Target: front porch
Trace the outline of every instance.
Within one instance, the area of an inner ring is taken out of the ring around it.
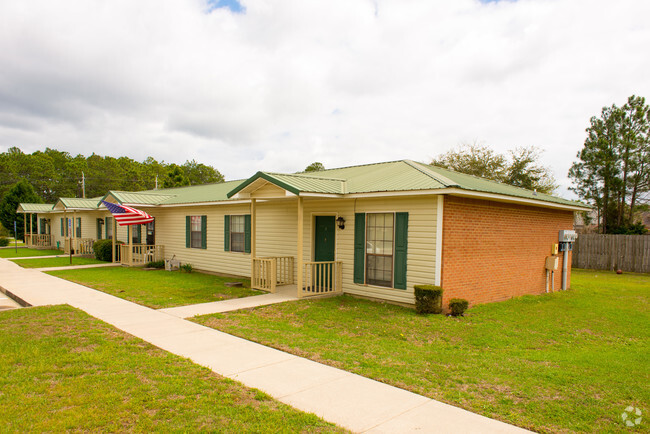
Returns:
[[[73,252],[74,254],[83,255],[93,255],[94,253],[93,245],[95,240],[91,238],[72,238],[66,237],[64,240],[64,244],[63,248],[65,253],[68,254],[70,253],[70,248],[72,245]]]
[[[118,251],[118,256],[115,262],[119,261],[123,265],[132,267],[143,266],[150,262],[162,261],[165,259],[164,252],[164,245],[132,244],[120,244]]]
[[[25,239],[24,241],[26,246],[32,248],[37,248],[48,249],[52,247],[52,236],[48,234],[25,234]]]
[[[283,292],[292,291],[298,298],[339,294],[343,293],[343,261],[336,259],[336,240],[337,232],[335,221],[336,216],[330,212],[324,218],[328,219],[327,228],[323,229],[317,222],[318,216],[305,216],[304,198],[271,185],[265,180],[260,179],[237,193],[250,200],[251,223],[250,227],[251,287],[275,293],[280,287]],[[268,231],[269,225],[282,224],[286,228],[287,222],[291,222],[289,227],[295,228],[286,240],[295,239],[295,244],[283,242],[277,243],[273,247],[268,243],[269,236]],[[258,222],[265,232],[263,234],[264,242],[258,246],[257,222],[261,205],[268,210],[262,214],[266,220]],[[269,214],[268,207],[271,204],[286,211],[285,220],[281,222],[276,220],[277,216]]]
[[[283,293],[295,292],[299,298],[308,296],[342,294],[342,261],[303,262],[301,275],[302,283],[298,284],[294,278],[295,272],[294,268],[295,258],[291,256],[281,257],[258,257],[252,259],[251,288],[268,291],[272,293],[278,292],[280,288]]]

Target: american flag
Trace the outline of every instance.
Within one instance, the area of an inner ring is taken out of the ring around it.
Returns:
[[[155,219],[145,212],[137,209],[122,205],[107,202],[102,200],[101,201],[112,214],[114,216],[115,220],[120,226],[145,224],[153,221]]]

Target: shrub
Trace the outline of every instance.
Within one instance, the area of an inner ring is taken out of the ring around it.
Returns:
[[[0,237],[0,247],[5,247],[9,245],[9,239],[4,237]]]
[[[431,313],[438,314],[442,312],[442,296],[443,292],[442,288],[434,285],[414,285],[416,313],[425,314]]]
[[[469,302],[464,299],[453,298],[449,302],[449,306],[450,312],[452,316],[463,316],[464,312],[468,308]]]
[[[98,260],[110,262],[113,260],[112,253],[112,239],[102,239],[94,242],[93,247],[95,258]],[[125,243],[117,240],[116,244],[120,245]]]
[[[180,265],[179,270],[183,272],[190,273],[193,271],[193,268],[191,264],[187,263],[186,264]]]
[[[146,268],[158,268],[160,269],[165,268],[165,262],[164,260],[161,260],[157,261],[153,261],[149,262],[146,264]]]

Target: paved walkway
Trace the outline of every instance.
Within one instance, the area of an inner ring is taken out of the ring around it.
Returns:
[[[33,270],[46,272],[47,271],[64,270],[81,269],[92,268],[115,267],[121,266],[121,263],[103,263],[99,264],[95,264],[77,265],[68,266],[52,267],[48,267],[36,268]]]
[[[101,292],[30,269],[23,269],[12,262],[0,259],[0,286],[33,305],[70,304],[116,327],[170,352],[191,359],[196,363],[207,367],[219,374],[236,380],[247,386],[263,390],[275,398],[298,409],[316,414],[324,419],[356,432],[406,432],[505,433],[528,432],[519,428],[494,420],[391,386],[248,341],[180,318],[165,312],[153,310]]]
[[[31,256],[17,257],[5,258],[8,260],[17,260],[34,259],[53,258],[64,257],[68,257],[68,255],[46,255],[44,256]]]
[[[239,298],[221,301],[161,309],[157,310],[179,318],[190,318],[194,316],[225,312],[261,306],[296,300],[297,297],[285,294],[268,294]]]

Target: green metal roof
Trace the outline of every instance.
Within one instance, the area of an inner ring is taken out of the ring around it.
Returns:
[[[76,208],[93,209],[98,207],[101,199],[111,196],[120,203],[124,204],[157,206],[207,203],[228,201],[260,178],[297,195],[306,193],[338,195],[391,192],[426,191],[448,189],[491,194],[556,204],[585,209],[590,208],[581,203],[504,184],[441,168],[407,160],[396,161],[340,168],[308,173],[288,174],[265,172],[258,172],[248,179],[212,184],[135,192],[111,191],[102,198],[85,199],[71,198],[62,198],[57,201],[67,208]],[[21,204],[21,206],[34,207],[32,212],[52,210],[53,206],[44,204]]]
[[[159,191],[154,192],[150,191],[139,192],[109,191],[109,193],[100,200],[105,200],[108,196],[112,196],[121,204],[157,205],[170,198],[174,196],[170,194],[159,193]]]
[[[26,203],[19,203],[17,210],[17,212],[32,213],[45,212],[52,211],[54,204],[48,204]]]
[[[81,209],[97,209],[99,202],[100,198],[90,198],[92,199],[84,198],[59,198],[55,206],[56,208],[60,203],[66,209],[72,209],[70,208]]]
[[[228,193],[228,197],[232,197],[260,178],[273,183],[295,194],[310,193],[352,194],[445,189],[449,188],[521,198],[543,202],[549,202],[568,206],[589,208],[581,203],[504,184],[408,160],[372,164],[296,174],[283,174],[259,172]]]

